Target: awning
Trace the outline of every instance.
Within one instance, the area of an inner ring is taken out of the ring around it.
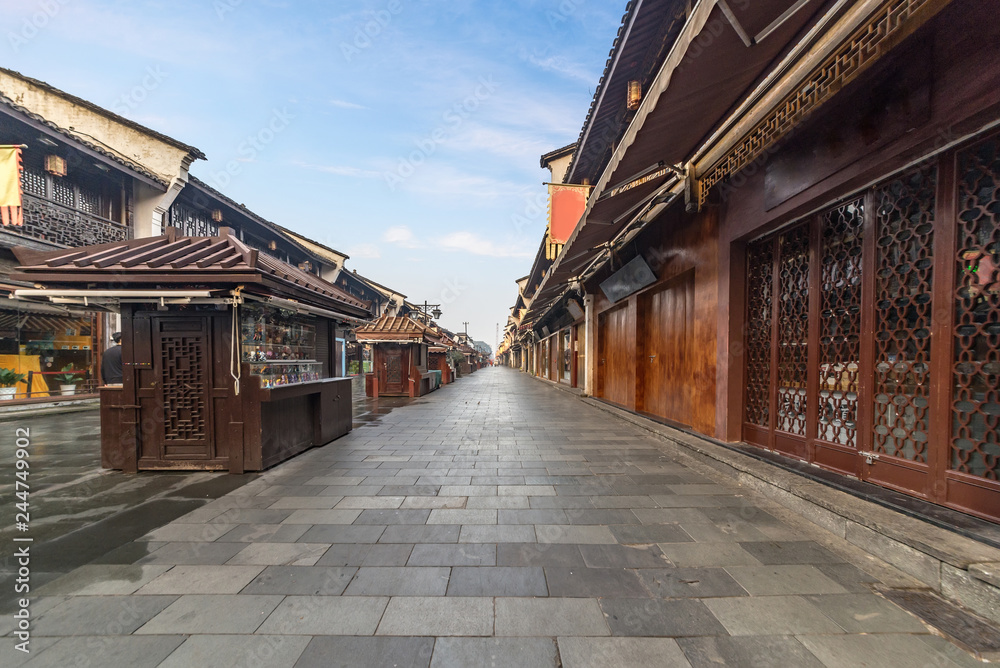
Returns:
[[[756,0],[744,3],[703,0],[695,6],[635,116],[591,194],[585,215],[535,293],[529,316],[537,319],[579,274],[593,263],[602,263],[612,242],[628,235],[630,228],[655,217],[667,202],[683,194],[685,165],[728,115],[778,61],[791,42],[821,16],[828,18],[836,12],[836,8],[822,14],[820,0],[802,0],[791,5],[787,0]]]

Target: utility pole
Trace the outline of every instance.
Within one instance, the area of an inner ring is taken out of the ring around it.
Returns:
[[[469,322],[467,321],[463,321],[463,323],[465,327],[465,334],[468,339],[468,326]]]

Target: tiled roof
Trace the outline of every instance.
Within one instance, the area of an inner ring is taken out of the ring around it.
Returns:
[[[71,130],[65,129],[17,104],[11,99],[0,93],[0,104],[5,106],[37,123],[41,124],[72,141],[85,147],[110,159],[126,168],[160,184],[165,188],[169,185],[164,179],[148,170],[141,165],[105,148],[97,143],[89,141],[76,134]]]
[[[175,228],[168,228],[165,235],[73,249],[43,252],[20,249],[14,251],[23,265],[16,270],[16,277],[42,282],[59,283],[87,280],[94,282],[110,281],[119,284],[157,284],[168,278],[175,283],[189,275],[192,283],[205,284],[236,284],[246,281],[251,275],[263,277],[284,288],[283,292],[309,295],[366,312],[370,305],[315,275],[248,247],[224,227],[218,237],[179,237]]]
[[[40,89],[64,99],[78,106],[110,119],[119,124],[136,130],[170,145],[186,151],[195,158],[206,159],[204,153],[199,149],[156,131],[101,107],[93,103],[63,91],[47,83],[24,75],[16,71],[0,67],[0,71],[9,75],[27,82]]]
[[[359,341],[403,341],[418,340],[430,342],[437,342],[437,336],[430,328],[406,316],[392,316],[384,315],[376,321],[356,330],[356,336]]]

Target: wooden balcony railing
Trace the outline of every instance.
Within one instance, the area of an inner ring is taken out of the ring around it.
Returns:
[[[70,208],[31,194],[24,193],[22,206],[24,226],[20,227],[4,227],[5,232],[14,233],[66,247],[77,247],[124,240],[132,237],[132,232],[129,227],[76,209]]]

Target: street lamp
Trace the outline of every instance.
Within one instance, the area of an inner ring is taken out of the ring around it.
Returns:
[[[426,324],[430,325],[430,318],[432,317],[436,319],[440,318],[442,312],[440,308],[440,304],[429,304],[426,300],[422,307],[417,304],[417,310],[421,312]]]

